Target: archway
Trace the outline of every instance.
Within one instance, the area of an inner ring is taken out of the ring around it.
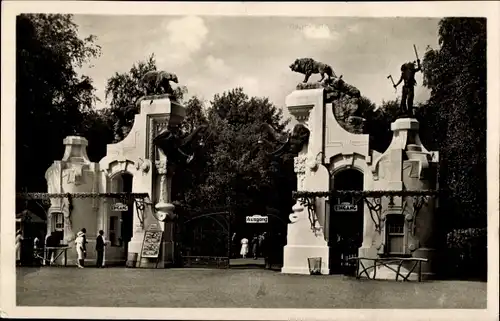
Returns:
[[[127,205],[127,209],[124,211],[120,211],[117,207],[111,210],[108,220],[108,237],[110,242],[110,246],[116,248],[120,248],[120,262],[126,263],[128,249],[128,245],[133,235],[133,203]],[[122,172],[111,178],[112,189],[111,193],[132,193],[132,189],[133,175],[127,172]]]
[[[351,195],[347,195],[330,200],[330,209],[329,213],[330,217],[329,224],[330,271],[333,273],[345,273],[347,269],[352,267],[353,263],[348,260],[350,257],[357,256],[358,250],[362,243],[363,237],[363,218],[364,208],[362,200],[355,200]],[[355,169],[345,169],[334,174],[331,179],[330,188],[336,190],[352,190],[363,191],[364,177],[363,173]]]

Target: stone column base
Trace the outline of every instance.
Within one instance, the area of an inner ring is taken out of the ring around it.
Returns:
[[[329,270],[328,266],[329,262],[329,246],[310,246],[292,245],[288,245],[284,247],[284,261],[281,273],[298,274],[310,274],[308,260],[308,258],[318,257],[322,257],[321,270],[321,274],[329,274]]]
[[[142,241],[135,240],[133,237],[132,239],[128,244],[128,251],[126,261],[126,266],[129,267],[139,267],[139,261],[140,253],[142,246]],[[135,261],[131,259],[135,257]]]
[[[140,258],[140,261],[137,262],[135,267],[146,268],[155,268],[162,269],[173,265],[173,249],[174,243],[170,241],[162,241],[161,247],[160,254],[158,259],[154,258]]]

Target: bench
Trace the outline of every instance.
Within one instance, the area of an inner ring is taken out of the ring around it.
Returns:
[[[34,251],[34,258],[42,261],[42,265],[55,265],[53,264],[63,253],[64,255],[64,262],[63,264],[66,268],[67,264],[67,252],[70,247],[66,246],[64,247],[48,247],[36,249]],[[48,257],[49,250],[53,251],[54,255],[54,259],[52,261],[50,257]]]
[[[229,259],[228,257],[216,256],[182,256],[183,265],[187,267],[199,265],[211,265],[215,263],[216,267],[219,268],[228,268],[229,266]]]
[[[396,276],[395,279],[397,282],[400,276],[403,281],[410,281],[409,278],[411,274],[415,269],[418,265],[418,282],[421,282],[421,266],[422,262],[428,262],[428,259],[423,258],[405,257],[382,257],[378,258],[358,257],[352,257],[348,259],[356,262],[356,278],[359,279],[364,272],[368,279],[376,279],[376,275],[377,267],[383,266],[395,272]],[[401,274],[401,266],[406,262],[413,262],[414,264],[406,275]],[[373,265],[365,267],[362,260],[372,261]],[[374,269],[373,277],[370,278],[370,276],[368,272],[370,269]],[[388,264],[397,264],[397,270]],[[360,271],[360,267],[363,269]]]

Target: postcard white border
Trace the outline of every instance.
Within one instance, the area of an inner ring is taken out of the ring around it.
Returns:
[[[482,2],[465,1],[429,2],[319,3],[315,2],[271,3],[243,2],[219,3],[172,2],[166,3],[154,2],[46,1],[2,1],[2,55],[1,112],[1,204],[0,247],[1,251],[0,270],[0,308],[7,317],[18,318],[111,318],[163,319],[256,320],[400,320],[498,320],[498,296],[499,184],[499,88],[499,19],[500,3],[492,1]],[[488,135],[487,143],[488,191],[488,285],[488,310],[455,310],[449,309],[433,310],[387,309],[361,310],[345,309],[327,310],[295,309],[206,309],[154,308],[53,308],[15,307],[14,230],[15,152],[15,15],[27,12],[40,13],[103,14],[110,15],[230,15],[302,16],[373,17],[418,17],[471,16],[488,18]]]

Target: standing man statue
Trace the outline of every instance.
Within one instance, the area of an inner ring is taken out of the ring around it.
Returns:
[[[416,84],[415,76],[416,72],[421,71],[421,66],[420,61],[417,56],[417,67],[415,67],[415,62],[410,62],[406,63],[401,66],[401,76],[398,82],[394,86],[395,90],[401,82],[404,81],[400,108],[402,115],[413,116],[413,107],[414,91],[414,87]]]

